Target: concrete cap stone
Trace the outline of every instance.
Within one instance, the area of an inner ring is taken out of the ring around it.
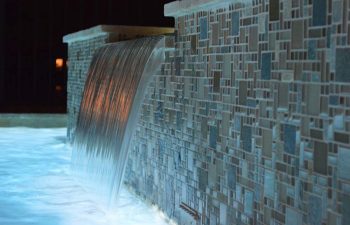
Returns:
[[[232,4],[238,3],[251,4],[253,0],[184,0],[180,1],[175,1],[164,5],[164,15],[168,17],[177,17],[190,14],[195,12],[202,11],[213,10],[226,7]]]
[[[86,40],[105,35],[111,34],[116,35],[121,34],[125,34],[129,36],[147,36],[174,33],[174,28],[164,27],[158,27],[138,26],[134,26],[114,25],[99,25],[91,28],[66,35],[62,38],[64,43],[69,43]]]

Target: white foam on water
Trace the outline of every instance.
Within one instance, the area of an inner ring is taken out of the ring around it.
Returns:
[[[108,208],[95,196],[78,183],[70,173],[70,165],[71,151],[64,143],[66,128],[44,129],[18,128],[0,128],[0,225],[140,225],[161,225],[172,224],[155,208],[145,203],[124,188],[121,191],[118,202],[114,208]]]

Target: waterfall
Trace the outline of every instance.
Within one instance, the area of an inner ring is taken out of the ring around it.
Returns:
[[[127,160],[129,144],[136,126],[139,113],[148,82],[159,67],[164,57],[164,37],[147,37],[134,40],[109,44],[99,49],[94,56],[89,69],[79,113],[75,137],[73,144],[72,163],[72,170],[85,185],[94,191],[110,204],[115,201],[122,183],[125,168]]]

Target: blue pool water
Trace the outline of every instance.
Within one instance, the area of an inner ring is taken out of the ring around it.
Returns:
[[[118,202],[114,208],[106,208],[97,197],[84,189],[70,174],[70,165],[71,151],[65,144],[66,129],[62,128],[48,129],[16,128],[0,128],[0,225],[123,225],[134,225],[138,224],[161,225],[170,224],[158,210],[142,201],[123,187]]]

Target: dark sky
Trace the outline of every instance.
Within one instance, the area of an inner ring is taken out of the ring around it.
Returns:
[[[65,90],[66,76],[66,70],[59,71],[55,70],[55,59],[59,57],[66,59],[67,46],[62,43],[62,37],[67,34],[101,24],[124,25],[173,26],[173,19],[163,17],[163,7],[165,3],[172,2],[173,0],[50,0],[0,0],[0,112],[64,112],[66,99],[65,91],[55,91],[56,86],[62,86]]]

